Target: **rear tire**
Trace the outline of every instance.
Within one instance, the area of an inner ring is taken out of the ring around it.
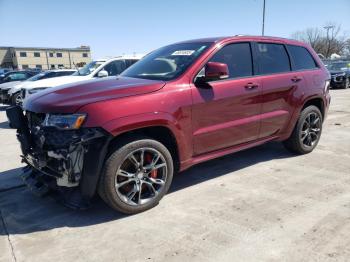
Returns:
[[[169,151],[164,145],[157,141],[146,137],[134,137],[116,145],[107,158],[99,184],[99,194],[104,201],[111,207],[116,210],[126,214],[135,214],[149,209],[157,205],[161,199],[167,192],[171,184],[174,170],[172,157]]]
[[[319,109],[315,106],[311,105],[303,109],[291,135],[287,140],[283,142],[284,146],[290,151],[294,153],[301,154],[306,154],[312,152],[317,145],[321,136],[323,119],[322,115]]]

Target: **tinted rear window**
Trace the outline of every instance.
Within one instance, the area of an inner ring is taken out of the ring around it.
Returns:
[[[258,43],[257,48],[259,63],[260,74],[268,74],[284,72],[290,71],[290,63],[288,55],[285,49],[284,45],[280,44],[262,43]]]
[[[287,47],[293,61],[293,66],[292,64],[293,70],[313,69],[318,67],[317,66],[317,65],[309,52],[306,48],[299,46],[288,45]]]

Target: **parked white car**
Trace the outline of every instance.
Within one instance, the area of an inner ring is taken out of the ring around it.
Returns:
[[[2,101],[5,103],[11,104],[15,104],[15,102],[23,86],[30,85],[35,82],[38,81],[51,78],[57,77],[61,77],[71,75],[78,70],[72,69],[62,69],[60,70],[52,70],[44,71],[31,77],[24,81],[16,81],[10,82],[0,85],[2,96]]]
[[[70,76],[41,80],[28,85],[22,86],[21,91],[17,100],[16,104],[22,105],[24,99],[27,98],[33,94],[48,88],[50,88],[75,82],[83,81],[99,77],[115,76],[118,75],[127,68],[139,60],[144,56],[142,55],[133,55],[125,56],[126,55],[110,59],[102,59],[93,61],[86,65]]]

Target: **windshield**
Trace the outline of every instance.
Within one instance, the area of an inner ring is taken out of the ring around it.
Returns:
[[[339,63],[336,63],[328,64],[327,68],[330,70],[345,70],[350,68],[350,62],[343,62]]]
[[[163,47],[159,49],[154,51],[126,70],[120,75],[123,76],[137,78],[141,78],[153,80],[171,80],[176,78],[182,74],[212,43],[182,43]]]
[[[71,75],[76,76],[85,76],[90,74],[97,68],[105,62],[99,61],[93,61],[88,64],[85,65],[85,66],[74,73]]]

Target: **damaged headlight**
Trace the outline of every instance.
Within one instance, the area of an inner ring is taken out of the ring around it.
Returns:
[[[85,120],[87,115],[85,114],[46,114],[45,121],[44,119],[43,125],[45,126],[49,126],[56,127],[60,129],[70,130],[75,129],[79,129],[82,125]]]

